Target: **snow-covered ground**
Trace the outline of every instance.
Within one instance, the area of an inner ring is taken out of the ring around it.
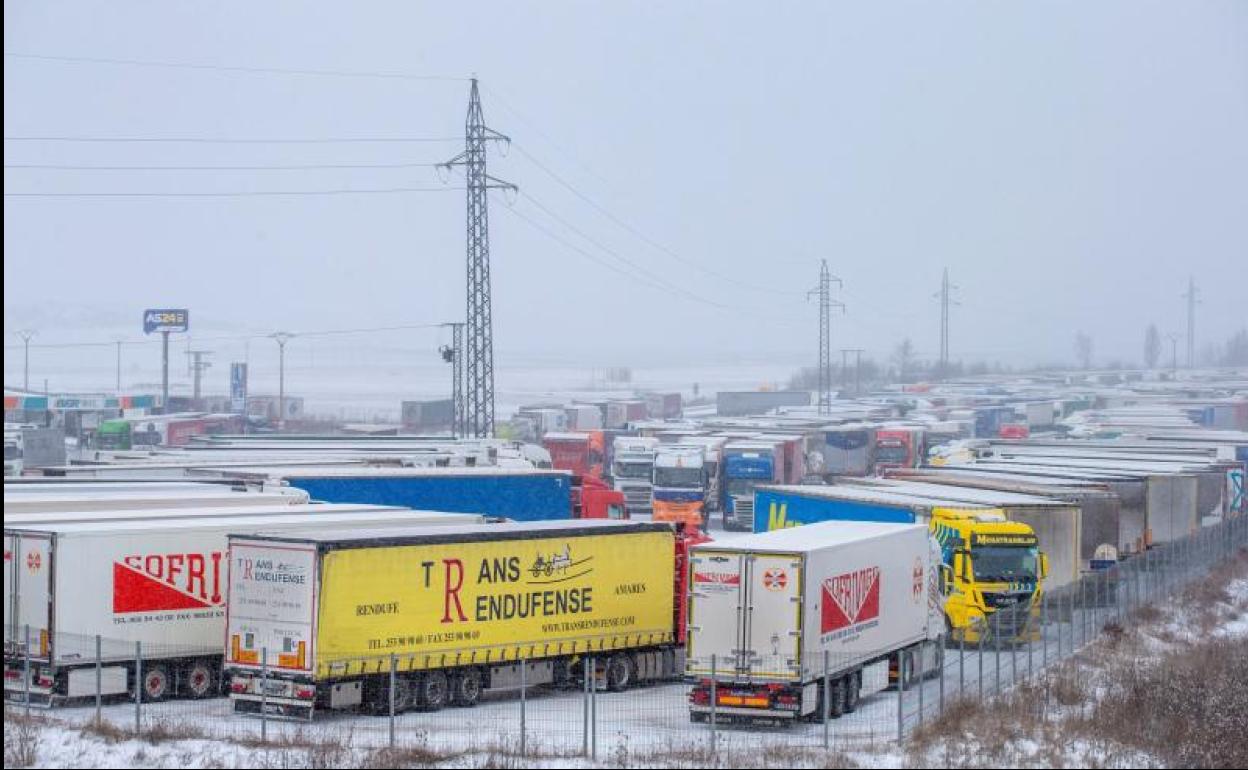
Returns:
[[[228,700],[174,701],[142,706],[143,739],[132,738],[136,712],[134,703],[105,703],[101,717],[115,727],[102,735],[84,728],[96,719],[92,704],[35,712],[37,722],[23,726],[19,720],[5,719],[6,766],[18,765],[16,748],[28,742],[38,767],[86,767],[374,766],[405,761],[470,766],[494,765],[504,755],[509,766],[523,765],[512,756],[519,748],[523,718],[525,746],[535,766],[585,764],[578,756],[589,742],[602,764],[702,766],[711,760],[712,728],[689,721],[684,684],[668,684],[615,693],[598,693],[591,701],[580,691],[533,690],[522,704],[516,693],[498,694],[474,708],[403,714],[394,720],[394,743],[405,756],[379,754],[390,744],[391,722],[386,716],[330,715],[311,724],[257,719],[233,714]],[[1014,705],[1054,686],[1040,675],[1046,659],[1053,663],[1083,631],[1114,626],[1115,617],[1106,609],[1048,627],[1045,637],[1032,645],[1006,650],[947,649],[944,674],[903,695],[886,690],[867,697],[854,713],[825,725],[801,724],[780,728],[718,726],[713,737],[719,761],[756,766],[826,766],[825,739],[840,761],[866,766],[948,766],[949,741],[924,741],[921,748],[897,743],[899,706],[907,734],[916,726],[921,705],[926,723],[937,719],[941,704],[951,704],[961,695],[974,702],[1003,690]],[[1122,654],[1142,663],[1211,638],[1248,639],[1248,579],[1241,574],[1205,602],[1172,600],[1159,605],[1155,616],[1133,619],[1128,632],[1107,639],[1093,635],[1091,644],[1058,669],[1088,684],[1097,683]],[[1009,756],[1026,765],[1136,762],[1156,767],[1155,758],[1076,739],[1055,755],[1051,742],[1022,730],[1009,744]],[[1075,713],[1047,705],[1042,721],[1057,723]],[[963,753],[984,740],[978,733],[955,743]],[[267,745],[259,745],[263,728]]]

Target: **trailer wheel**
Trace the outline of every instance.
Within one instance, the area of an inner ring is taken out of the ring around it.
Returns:
[[[449,695],[449,688],[448,679],[445,673],[441,671],[432,671],[425,674],[418,685],[418,704],[423,710],[436,711],[444,707],[447,703]]]
[[[217,688],[216,668],[209,660],[197,659],[188,664],[182,671],[181,680],[181,694],[189,698],[200,699],[212,696]]]
[[[463,707],[471,707],[476,705],[482,695],[482,676],[480,670],[475,668],[468,668],[457,674],[451,679],[451,689],[452,699],[455,705]]]
[[[846,677],[847,685],[844,712],[848,714],[855,711],[860,701],[861,679],[861,670],[851,674]]]
[[[846,710],[847,692],[848,686],[847,681],[847,677],[842,677],[835,680],[832,684],[832,690],[830,695],[829,708],[828,712],[830,718],[835,719],[839,718],[844,715]]]
[[[632,685],[635,678],[635,666],[631,655],[625,654],[616,654],[609,658],[606,665],[606,682],[608,691],[623,691]]]
[[[170,694],[171,686],[169,671],[163,664],[148,664],[143,667],[141,686],[142,690],[142,697],[145,702],[154,702],[163,700]]]

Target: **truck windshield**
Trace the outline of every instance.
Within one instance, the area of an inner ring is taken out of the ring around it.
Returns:
[[[630,462],[616,461],[614,471],[614,476],[618,478],[641,479],[649,480],[652,473],[652,464],[645,462]]]
[[[1038,553],[1035,547],[978,547],[973,549],[972,558],[974,572],[976,580],[993,581],[1005,581],[1025,579],[1035,579],[1037,574]]]
[[[746,479],[728,479],[726,483],[726,489],[728,494],[733,496],[750,494],[758,480]]]
[[[908,459],[908,449],[905,445],[883,446],[877,446],[876,451],[876,462],[901,463],[905,463]]]
[[[703,477],[702,468],[683,468],[655,467],[654,472],[654,486],[662,487],[701,488]]]

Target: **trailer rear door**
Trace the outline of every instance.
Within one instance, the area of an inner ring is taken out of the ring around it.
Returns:
[[[227,624],[225,660],[228,664],[259,667],[263,655],[270,670],[297,673],[313,671],[317,588],[317,556],[315,545],[300,546],[232,538],[230,544],[230,594]]]
[[[694,676],[717,675],[734,675],[743,669],[745,595],[743,591],[743,582],[745,557],[740,553],[698,549],[690,558],[690,597],[687,645],[687,673]]]
[[[802,561],[800,555],[761,553],[746,556],[747,575],[743,583],[747,595],[745,636],[750,676],[771,679],[800,678],[801,606]]]
[[[50,633],[52,556],[51,539],[45,535],[18,533],[5,533],[5,633],[6,650],[18,651],[24,648],[26,629],[29,625],[31,655],[40,658],[47,657],[51,643]]]

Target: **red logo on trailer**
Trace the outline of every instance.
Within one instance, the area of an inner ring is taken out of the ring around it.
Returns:
[[[913,569],[912,577],[913,581],[912,588],[912,599],[917,603],[922,595],[924,583],[924,570],[920,559],[916,558]]]
[[[28,554],[26,561],[27,566],[29,571],[32,573],[38,572],[41,566],[41,556],[38,552],[33,552]]]
[[[772,591],[782,591],[787,585],[787,573],[782,569],[769,569],[764,572],[762,579],[764,587]]]
[[[725,585],[738,586],[740,583],[740,573],[695,572],[694,579],[695,583],[706,583],[720,585]]]
[[[223,554],[219,552],[205,553],[186,553],[130,555],[113,564],[114,591],[113,608],[114,613],[146,612],[210,608],[222,606],[224,599],[221,592]]]
[[[821,633],[825,634],[878,618],[880,603],[880,568],[869,567],[823,580],[822,586]]]

